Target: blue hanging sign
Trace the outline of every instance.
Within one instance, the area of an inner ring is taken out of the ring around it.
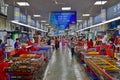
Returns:
[[[20,22],[26,24],[27,24],[27,18],[25,14],[21,13],[20,14]]]
[[[98,15],[94,17],[94,24],[97,24],[102,22],[101,18],[101,14]]]
[[[107,9],[107,20],[109,20],[117,17],[120,16],[120,3],[117,4]]]
[[[35,21],[31,19],[31,26],[35,26],[34,27],[36,26]]]

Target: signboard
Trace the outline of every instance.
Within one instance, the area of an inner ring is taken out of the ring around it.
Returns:
[[[31,16],[29,15],[28,14],[27,19],[28,25],[31,25]]]
[[[83,24],[83,28],[86,28],[87,26],[87,20],[85,20]]]
[[[39,28],[40,28],[40,26],[39,21],[36,21],[36,27]]]
[[[95,16],[94,19],[94,24],[97,24],[102,22],[101,15],[100,13],[99,15]]]
[[[78,26],[78,31],[80,28],[80,23]]]
[[[55,12],[51,12],[50,19],[50,23],[56,25],[57,28],[61,28],[62,25],[62,29],[64,25],[64,29],[67,28],[69,28],[69,24],[76,24],[77,20],[76,13],[76,11],[53,11]]]
[[[43,24],[41,24],[40,29],[43,29]],[[52,29],[52,28],[51,27],[51,29]]]
[[[35,28],[36,24],[35,21],[31,19],[31,26],[34,26]]]
[[[25,14],[21,13],[20,14],[20,21],[21,23],[25,23],[26,25],[27,21],[27,18]]]
[[[119,3],[107,9],[107,20],[109,20],[117,17],[120,16],[120,1]]]
[[[106,9],[102,9],[101,12],[101,18],[102,22],[106,21]]]
[[[89,26],[93,25],[93,17],[89,17],[88,23],[88,27]]]
[[[20,19],[20,8],[16,7],[14,7],[14,20],[18,21],[19,23]]]
[[[80,24],[80,29],[82,29],[82,24]]]
[[[58,33],[61,34],[65,33],[65,30],[59,30]]]

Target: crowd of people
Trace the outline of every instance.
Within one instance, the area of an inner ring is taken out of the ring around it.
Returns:
[[[91,48],[95,47],[95,46],[100,44],[105,45],[103,44],[108,44],[110,48],[114,48],[114,43],[115,45],[114,41],[115,42],[113,38],[110,38],[108,43],[106,40],[106,36],[103,40],[103,41],[100,42],[98,38],[93,39],[95,40],[89,39],[84,38],[86,37],[72,37],[64,36],[60,36],[58,37],[44,37],[39,39],[38,43],[40,44],[44,44],[53,46],[53,49],[59,50],[58,49],[61,42],[61,46],[64,47],[66,45],[71,49],[71,53],[73,53],[70,55],[74,56],[75,54],[75,50],[76,46],[84,46],[82,47],[86,50],[89,50]],[[20,46],[22,46],[19,38],[17,38],[15,42],[14,41],[14,45],[12,41],[11,42],[9,37],[8,42],[9,46],[13,46],[15,48],[13,49],[18,49],[22,47]],[[5,44],[1,41],[3,40],[0,40],[0,53],[4,53],[4,52],[6,48]],[[33,45],[35,42],[34,38],[31,38],[27,40],[26,44],[29,45]],[[31,47],[31,51],[33,48],[34,47]]]

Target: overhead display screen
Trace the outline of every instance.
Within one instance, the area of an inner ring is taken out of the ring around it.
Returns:
[[[59,30],[58,33],[61,34],[65,33],[65,30]]]
[[[55,12],[51,12],[50,19],[50,23],[56,25],[57,28],[61,28],[63,29],[66,28],[64,29],[69,28],[69,24],[76,24],[77,20],[76,13],[76,11],[53,11]]]

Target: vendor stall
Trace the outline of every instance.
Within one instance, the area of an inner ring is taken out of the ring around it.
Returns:
[[[120,80],[120,73],[119,75],[120,69],[120,65],[116,64],[119,62],[115,63],[117,62],[112,58],[108,57],[110,56],[105,56],[99,55],[97,56],[90,56],[86,57],[86,61],[85,59],[86,65],[86,69],[88,73],[92,79],[93,80]]]
[[[18,57],[13,57],[9,58],[8,66],[9,67],[5,68],[5,73],[6,71],[8,80],[31,80],[36,79],[34,80],[41,79],[44,73],[45,67],[46,65],[44,61],[44,57],[43,55],[29,54],[23,54]],[[39,77],[38,75],[39,72]]]

